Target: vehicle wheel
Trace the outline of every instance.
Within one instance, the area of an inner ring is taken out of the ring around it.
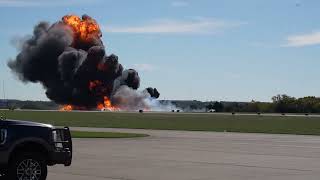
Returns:
[[[35,153],[28,153],[22,152],[10,162],[8,175],[10,178],[10,180],[45,180],[47,176],[47,166],[45,160],[45,159],[41,154]]]
[[[5,174],[0,174],[0,180],[4,180],[8,179]]]

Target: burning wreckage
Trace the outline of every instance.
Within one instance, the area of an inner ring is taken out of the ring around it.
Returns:
[[[63,110],[71,110],[75,109],[82,110],[89,110],[94,109],[105,110],[127,110],[150,109],[154,105],[155,101],[160,95],[156,88],[149,87],[142,91],[138,91],[140,84],[140,78],[137,71],[130,69],[124,70],[116,55],[107,55],[101,38],[102,34],[98,24],[94,19],[87,15],[83,15],[82,18],[74,15],[66,15],[59,21],[51,25],[46,22],[41,22],[34,27],[33,35],[26,40],[22,42],[19,54],[13,59],[9,60],[8,65],[11,70],[18,76],[21,81],[26,82],[41,83],[46,91],[46,96],[50,99],[59,104],[63,105]]]

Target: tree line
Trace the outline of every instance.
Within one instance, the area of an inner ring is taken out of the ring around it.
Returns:
[[[299,98],[292,97],[285,94],[280,95],[272,96],[272,102],[261,102],[252,100],[251,102],[211,102],[204,106],[207,111],[211,110],[215,110],[217,112],[253,112],[260,113],[258,112],[265,113],[320,113],[320,97],[310,96]]]
[[[170,103],[179,109],[186,111],[193,111],[202,112],[206,111],[225,112],[241,112],[264,113],[320,113],[320,97],[310,96],[299,98],[292,97],[285,94],[277,95],[272,97],[270,102],[261,102],[252,100],[251,102],[237,102],[215,101],[204,102],[195,100],[160,100],[160,103],[166,104]],[[0,100],[0,109],[14,109],[18,108],[23,109],[58,109],[59,105],[53,102],[47,101],[30,101],[8,100]]]

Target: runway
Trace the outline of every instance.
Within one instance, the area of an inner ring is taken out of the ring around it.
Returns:
[[[49,168],[48,180],[167,180],[256,180],[300,180],[304,179],[313,180],[318,180],[320,176],[320,137],[316,136],[256,134],[240,133],[227,133],[184,131],[150,130],[79,128],[71,128],[75,130],[106,131],[146,133],[152,136],[144,138],[120,139],[74,139],[74,159],[71,167],[55,166]]]

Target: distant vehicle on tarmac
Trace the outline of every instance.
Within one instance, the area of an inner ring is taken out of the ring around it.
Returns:
[[[55,128],[51,125],[38,123],[12,120],[0,120],[0,179],[21,180],[45,180],[47,176],[47,166],[51,166],[57,164],[63,164],[66,166],[70,166],[72,161],[72,141],[70,131],[68,127],[62,128]]]

